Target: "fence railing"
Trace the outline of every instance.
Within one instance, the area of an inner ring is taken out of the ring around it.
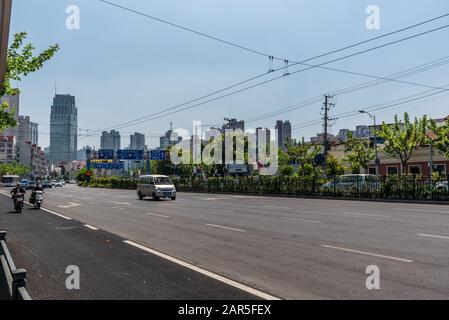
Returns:
[[[206,180],[195,178],[175,178],[174,182],[178,191],[191,192],[208,192],[282,195],[289,196],[301,196],[347,198],[358,198],[404,200],[439,201],[449,201],[449,188],[446,180],[433,180],[429,178],[416,176],[398,177],[385,176],[381,178],[356,176],[348,177],[342,176],[325,180],[318,178],[290,177],[255,177],[233,178],[210,178]]]
[[[22,269],[17,269],[9,251],[6,244],[6,239],[7,231],[0,231],[0,300],[32,300],[26,289],[26,270]]]

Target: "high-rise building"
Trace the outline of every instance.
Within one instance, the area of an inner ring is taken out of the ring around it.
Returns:
[[[37,145],[38,143],[38,124],[30,121],[30,117],[28,116],[19,116],[18,137],[18,141],[21,142],[29,142],[33,145]]]
[[[145,150],[145,135],[141,133],[137,133],[137,132],[130,136],[130,149],[135,150]]]
[[[75,101],[75,97],[68,94],[64,95],[56,94],[53,100],[53,104],[51,108],[50,131],[50,159],[53,163],[64,162],[68,162],[76,159],[77,155],[78,129],[78,115]]]
[[[86,156],[87,150],[93,151],[93,148],[89,146],[86,146],[79,150],[78,149],[77,156],[77,161],[86,161],[87,159],[87,154]]]
[[[178,136],[175,131],[175,133],[173,133],[173,123],[170,124],[170,128],[165,134],[165,135],[160,137],[160,148],[161,150],[165,150],[170,146],[174,145],[182,141],[182,137],[178,137]]]
[[[228,122],[224,125],[223,124],[222,131],[224,134],[225,130],[234,130],[234,131],[239,129],[243,131],[244,133],[245,129],[245,122],[242,120],[240,121],[236,119],[224,119]]]
[[[121,149],[121,137],[119,132],[114,130],[109,131],[111,132],[104,131],[102,134],[101,139],[101,149],[105,149],[117,151],[117,150]]]
[[[286,149],[288,145],[292,144],[292,129],[290,121],[286,121],[278,120],[275,127],[277,131],[278,145],[284,149]]]
[[[7,102],[9,106],[8,111],[14,111],[14,117],[18,124],[19,123],[19,119],[20,99],[20,95],[18,94],[13,96],[11,95],[6,95],[0,98],[0,104],[4,102]],[[18,126],[15,127],[6,129],[2,134],[4,136],[14,136],[18,139]]]

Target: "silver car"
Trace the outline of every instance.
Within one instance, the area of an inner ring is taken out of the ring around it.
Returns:
[[[137,193],[140,200],[144,199],[146,197],[152,197],[152,199],[156,201],[162,198],[169,198],[172,200],[176,200],[176,189],[172,181],[168,176],[160,175],[145,175],[140,177],[137,186]]]
[[[354,192],[379,191],[380,189],[380,181],[378,177],[374,175],[364,174],[352,174],[348,175],[337,176],[334,180],[325,184],[320,187],[321,191],[330,192],[337,191],[335,192],[350,193]]]

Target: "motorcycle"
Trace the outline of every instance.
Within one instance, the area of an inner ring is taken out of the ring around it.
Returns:
[[[17,193],[15,197],[15,207],[16,213],[21,213],[24,205],[24,194],[22,193]]]
[[[34,206],[34,208],[39,210],[41,208],[43,201],[43,192],[41,191],[35,191],[34,196],[31,202]]]

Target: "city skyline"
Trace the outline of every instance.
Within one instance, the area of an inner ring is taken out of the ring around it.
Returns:
[[[57,42],[61,44],[61,51],[48,65],[47,72],[35,75],[19,84],[23,92],[23,108],[40,126],[43,147],[48,145],[48,121],[42,116],[57,83],[58,92],[69,92],[76,95],[80,109],[80,145],[98,145],[98,134],[86,134],[157,112],[203,95],[268,70],[268,59],[260,58],[154,22],[100,3],[82,0],[69,2],[63,1],[48,6],[17,0],[13,12],[11,33],[29,29],[31,40],[43,45]],[[199,30],[208,31],[221,37],[280,56],[298,59],[311,57],[327,51],[381,35],[435,16],[449,7],[446,1],[432,1],[411,6],[405,1],[388,2],[378,1],[382,16],[381,30],[369,30],[365,27],[366,3],[360,3],[342,8],[338,1],[327,1],[325,5],[292,1],[284,1],[275,5],[269,2],[257,3],[259,10],[248,14],[256,2],[241,2],[205,4],[194,1],[190,7],[179,1],[149,4],[142,1],[118,2]],[[145,133],[149,147],[154,147],[171,120],[181,128],[188,128],[194,119],[207,123],[219,123],[229,114],[244,121],[316,96],[372,80],[365,76],[314,69],[237,95],[152,121],[125,128],[117,128],[123,137],[136,131]],[[332,67],[380,77],[415,67],[444,56],[449,47],[441,31],[330,65]],[[340,114],[391,101],[424,91],[410,84],[390,82],[347,95],[340,95],[332,114]],[[298,140],[314,136],[321,131],[321,122],[308,123],[320,118],[322,102],[318,100],[309,106],[248,124],[249,127],[271,127],[277,118],[290,119],[293,126],[292,137]],[[420,116],[426,113],[431,117],[444,117],[447,98],[443,95],[378,111],[378,121],[390,121],[394,115],[409,111],[412,115]],[[403,80],[439,87],[444,84],[447,65],[442,65],[431,72],[418,73]],[[79,30],[64,29],[66,7],[70,4],[78,5],[81,11],[81,26]],[[339,119],[331,131],[336,135],[340,129],[371,123],[363,114]],[[236,24],[230,24],[224,13],[233,11]],[[407,36],[442,24],[436,24],[403,34]],[[133,59],[126,59],[126,48],[141,48],[133,51]],[[244,32],[234,26],[240,23],[253,26]],[[314,20],[304,13],[314,11]],[[168,5],[177,15],[169,15]],[[214,29],[210,30],[209,21],[214,21]],[[270,18],[270,30],[264,24]],[[403,14],[402,7],[408,7],[407,14]],[[116,26],[115,21],[123,21],[120,27]],[[122,45],[117,48],[115,36]],[[85,53],[79,48],[92,48]],[[98,42],[97,34],[103,38]],[[53,33],[43,32],[52,29]]]

